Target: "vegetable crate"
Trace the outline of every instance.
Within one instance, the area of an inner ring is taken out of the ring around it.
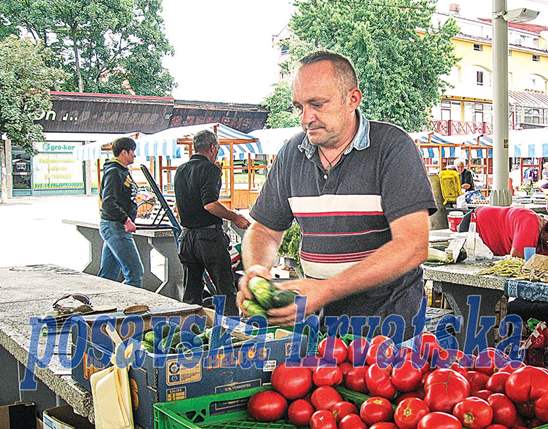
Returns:
[[[181,429],[185,428],[194,429],[208,428],[213,429],[233,429],[256,428],[281,429],[297,429],[295,425],[283,421],[271,423],[256,421],[250,417],[245,409],[216,414],[218,402],[225,404],[234,401],[245,401],[255,394],[267,390],[271,390],[271,387],[264,386],[255,388],[205,396],[188,400],[158,403],[154,404],[154,413],[155,429]],[[340,387],[338,389],[344,399],[354,403],[359,406],[369,396]]]

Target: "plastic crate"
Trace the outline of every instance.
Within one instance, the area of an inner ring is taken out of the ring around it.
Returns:
[[[196,429],[206,428],[217,429],[261,428],[276,429],[297,429],[294,425],[283,421],[271,423],[258,422],[250,417],[245,409],[214,414],[212,411],[216,403],[226,403],[233,401],[244,400],[262,391],[271,390],[270,385],[254,388],[219,394],[205,396],[192,399],[160,403],[154,404],[154,413],[155,429],[181,429],[185,428]],[[339,386],[338,390],[344,399],[359,405],[367,399],[367,395],[344,388]]]

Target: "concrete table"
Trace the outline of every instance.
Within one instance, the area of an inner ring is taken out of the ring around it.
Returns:
[[[539,300],[538,296],[547,296],[548,284],[523,281],[517,282],[511,279],[500,277],[481,275],[477,274],[493,262],[469,262],[436,266],[423,265],[425,280],[432,280],[434,289],[445,295],[451,307],[457,316],[462,316],[465,324],[469,315],[469,307],[467,303],[468,295],[481,295],[480,316],[494,316],[495,308],[497,303],[503,295],[524,298],[526,299],[532,288],[537,289],[541,286],[542,290],[534,299]],[[456,335],[460,345],[464,344],[466,327],[464,325],[462,331]],[[489,334],[490,345],[494,343],[493,333]]]
[[[152,308],[157,307],[186,309],[188,305],[148,291],[114,282],[79,272],[50,265],[38,265],[22,267],[0,268],[0,365],[2,369],[2,387],[0,391],[0,403],[10,403],[20,400],[36,402],[39,411],[55,406],[66,404],[70,405],[76,413],[93,421],[93,408],[91,394],[71,378],[71,370],[62,366],[59,361],[59,355],[62,351],[57,350],[50,363],[44,368],[35,368],[35,373],[38,383],[38,391],[21,391],[19,387],[29,356],[31,334],[30,317],[40,317],[52,309],[53,302],[58,298],[68,293],[86,294],[95,306],[115,307],[121,310],[132,305],[145,304]],[[45,339],[40,339],[39,355],[42,356]]]
[[[152,229],[138,229],[133,235],[144,267],[143,286],[146,290],[153,291],[175,299],[182,300],[183,292],[183,269],[178,257],[172,228]],[[99,272],[103,242],[99,232],[99,223],[74,220],[63,220],[63,223],[75,225],[78,231],[88,240],[90,248],[90,261],[82,272],[95,275]],[[164,282],[151,272],[151,252],[154,248],[164,259]]]

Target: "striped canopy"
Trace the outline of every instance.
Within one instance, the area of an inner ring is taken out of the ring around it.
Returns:
[[[537,129],[513,130],[510,131],[510,139],[509,156],[519,158],[539,158],[548,157],[548,128],[539,128]]]
[[[219,123],[205,124],[181,127],[171,128],[152,134],[133,133],[125,135],[134,138],[137,144],[136,155],[143,157],[152,157],[163,156],[169,158],[182,158],[184,151],[184,147],[176,143],[180,139],[186,139],[191,140],[195,134],[202,130],[208,129],[216,132],[221,145],[218,157],[222,159],[228,157],[230,153],[230,141],[239,143],[234,145],[234,159],[245,159],[249,153],[252,157],[263,152],[257,139],[249,135]],[[109,140],[98,141],[94,143],[77,147],[74,152],[78,160],[90,160],[109,156],[110,151],[106,147],[113,141],[112,136]]]

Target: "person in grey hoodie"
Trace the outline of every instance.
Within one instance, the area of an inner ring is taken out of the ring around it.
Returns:
[[[136,231],[135,219],[137,214],[137,205],[135,201],[137,187],[128,169],[129,165],[133,163],[135,156],[136,143],[132,138],[123,137],[113,141],[112,148],[114,158],[106,162],[103,169],[103,178],[99,192],[101,207],[100,234],[104,241],[101,259],[101,264],[98,276],[115,281],[119,280],[122,273],[126,284],[142,288],[142,281],[144,269],[132,233]]]

